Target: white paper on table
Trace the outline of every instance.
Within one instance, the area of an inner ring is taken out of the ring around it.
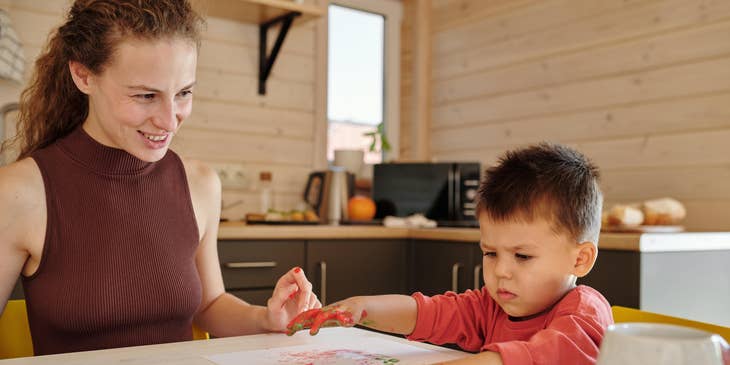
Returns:
[[[263,350],[255,350],[226,353],[203,356],[207,359],[219,365],[238,365],[242,364],[275,365],[291,364],[300,365],[378,365],[389,364],[393,365],[430,364],[441,361],[453,360],[458,357],[444,353],[402,343],[373,338],[358,339],[356,345],[349,341],[329,341],[325,344],[310,344],[294,346],[288,346]]]

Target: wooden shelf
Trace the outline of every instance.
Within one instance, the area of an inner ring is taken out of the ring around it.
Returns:
[[[318,6],[307,4],[298,4],[291,0],[192,0],[194,8],[204,16],[218,17],[242,22],[258,24],[263,24],[283,15],[293,12],[302,14],[297,18],[297,22],[307,21],[324,15],[325,9]]]

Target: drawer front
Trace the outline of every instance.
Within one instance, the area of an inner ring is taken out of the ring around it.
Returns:
[[[266,306],[269,299],[274,291],[270,289],[253,289],[251,290],[228,290],[228,294],[229,293],[243,300],[252,305],[257,305]]]
[[[304,267],[305,245],[304,241],[236,241],[220,240],[218,244],[219,258],[224,282],[226,289],[252,289],[257,288],[262,289],[269,288],[269,292],[275,286],[278,279],[285,273],[295,266]]]

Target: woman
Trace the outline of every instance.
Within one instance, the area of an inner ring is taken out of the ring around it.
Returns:
[[[288,321],[303,310],[321,306],[300,268],[292,269],[279,280],[266,307],[252,306],[224,292],[216,246],[220,207],[220,183],[214,171],[199,162],[181,159],[168,148],[173,137],[191,111],[201,20],[185,0],[76,0],[65,22],[51,37],[45,52],[38,58],[34,76],[21,98],[18,132],[19,160],[0,169],[0,301],[3,307],[18,275],[22,274],[35,355],[188,340],[193,323],[217,337],[284,330]]]

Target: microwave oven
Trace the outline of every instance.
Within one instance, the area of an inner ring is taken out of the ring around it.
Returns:
[[[456,163],[393,163],[375,164],[373,172],[373,183],[372,192],[373,198],[376,203],[376,218],[383,218],[387,216],[395,216],[404,217],[414,214],[422,214],[428,218],[436,221],[439,226],[454,226],[477,227],[475,199],[479,185],[481,168],[479,162],[460,162]]]

